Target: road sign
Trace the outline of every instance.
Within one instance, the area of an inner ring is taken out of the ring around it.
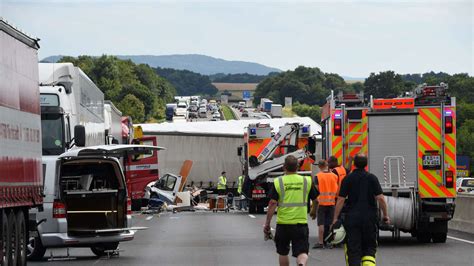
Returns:
[[[251,96],[251,92],[249,91],[243,91],[242,96],[243,94],[243,100],[250,100]]]

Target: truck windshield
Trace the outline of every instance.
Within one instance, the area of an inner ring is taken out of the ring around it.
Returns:
[[[41,114],[42,139],[42,155],[57,155],[61,154],[65,151],[64,136],[64,132],[62,120],[62,114]]]

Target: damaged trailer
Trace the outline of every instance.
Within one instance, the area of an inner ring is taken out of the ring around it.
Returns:
[[[190,160],[194,162],[193,167],[187,179],[186,185],[209,189],[215,189],[217,184],[218,179],[222,171],[226,171],[228,189],[232,192],[236,192],[238,183],[238,176],[242,175],[243,166],[237,155],[238,147],[242,146],[245,129],[249,124],[256,123],[265,123],[270,124],[274,131],[278,131],[279,128],[287,123],[298,123],[309,124],[315,128],[320,128],[318,124],[308,117],[297,117],[295,118],[267,119],[253,120],[208,121],[182,123],[178,124],[174,123],[144,124],[140,125],[143,130],[144,136],[154,136],[157,140],[157,145],[168,148],[166,152],[160,154],[159,165],[159,171],[162,173],[176,173],[181,167],[184,160]]]

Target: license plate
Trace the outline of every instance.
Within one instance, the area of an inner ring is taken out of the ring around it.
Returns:
[[[422,160],[422,165],[425,170],[441,169],[441,156],[439,155],[423,155]]]

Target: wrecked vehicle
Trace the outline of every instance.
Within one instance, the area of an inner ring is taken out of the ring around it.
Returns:
[[[164,149],[156,146],[138,145],[101,145],[72,150],[60,155],[56,163],[58,175],[52,180],[45,180],[45,197],[44,212],[38,213],[37,218],[39,223],[37,236],[30,238],[28,247],[29,251],[28,257],[32,260],[39,260],[43,257],[47,248],[56,247],[90,247],[93,253],[98,256],[103,256],[108,251],[116,250],[120,242],[133,240],[135,231],[146,228],[131,227],[132,223],[131,201],[127,194],[127,188],[124,171],[120,160],[129,156],[138,156],[142,154],[150,154],[155,150]]]

